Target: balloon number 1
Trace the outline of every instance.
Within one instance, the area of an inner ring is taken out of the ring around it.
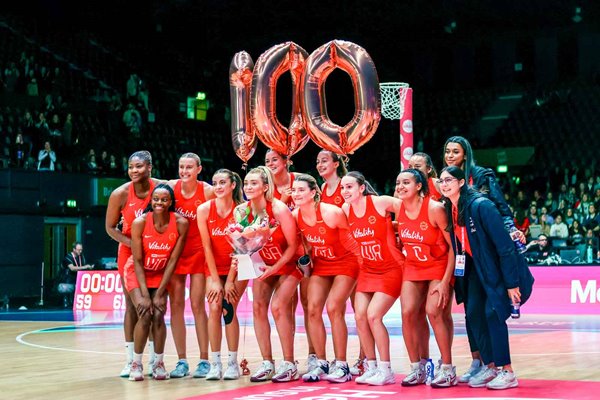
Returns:
[[[250,56],[245,52],[236,53],[230,67],[230,79],[232,134],[232,143],[237,155],[245,162],[255,153],[257,136],[266,146],[290,158],[305,146],[310,137],[321,148],[343,155],[352,154],[374,135],[381,119],[379,82],[375,66],[367,52],[360,46],[346,41],[334,40],[321,46],[308,56],[303,48],[292,42],[288,42],[274,46],[262,54],[253,68]],[[349,74],[353,85],[355,109],[354,117],[343,127],[334,123],[328,118],[325,95],[325,83],[329,74],[337,68]],[[291,74],[293,89],[292,114],[289,127],[285,127],[277,120],[275,100],[276,87],[279,77],[288,70]],[[252,75],[251,83],[249,77],[250,71]]]

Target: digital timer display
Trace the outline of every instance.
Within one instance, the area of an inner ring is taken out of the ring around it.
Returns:
[[[121,279],[117,271],[78,271],[76,286],[73,305],[74,310],[100,310],[104,311],[117,310],[125,310],[126,302]]]

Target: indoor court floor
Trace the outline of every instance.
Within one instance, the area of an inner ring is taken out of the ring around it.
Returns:
[[[325,399],[380,398],[384,399],[479,398],[600,399],[600,315],[586,316],[523,314],[520,320],[509,320],[512,361],[520,382],[519,388],[502,391],[469,388],[461,385],[447,389],[433,389],[424,385],[411,388],[400,387],[400,378],[409,371],[409,363],[402,338],[400,321],[390,318],[385,320],[391,335],[392,367],[397,374],[397,384],[378,387],[357,385],[353,382],[338,385],[320,382],[312,385],[300,381],[284,384],[251,384],[247,375],[236,381],[208,381],[188,377],[166,381],[154,381],[148,378],[141,382],[132,382],[117,376],[125,361],[121,323],[121,312],[48,311],[6,311],[0,313],[0,350],[6,370],[0,379],[0,398],[7,399],[149,399],[276,399]],[[257,368],[261,360],[252,326],[251,315],[240,315],[241,333],[239,359],[247,358],[251,370]],[[464,327],[464,316],[458,313],[453,315],[456,331],[453,347],[453,359],[459,373],[466,370],[471,362]],[[301,317],[297,317],[298,330],[295,341],[300,373],[305,373],[307,352]],[[348,356],[351,364],[358,355],[358,343],[352,314],[347,314],[350,331]],[[192,366],[198,362],[198,349],[193,328],[188,320],[188,358]],[[169,331],[167,340],[165,364],[170,371],[178,361]],[[273,327],[272,338],[275,359],[280,360],[281,354],[276,332]],[[430,342],[432,360],[437,360],[439,353],[432,334]],[[327,357],[333,360],[332,343],[328,339]],[[226,358],[225,343],[222,351]]]

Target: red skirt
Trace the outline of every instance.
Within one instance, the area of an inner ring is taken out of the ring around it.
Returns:
[[[375,273],[366,271],[362,268],[359,272],[357,282],[356,292],[370,293],[381,292],[396,298],[400,296],[402,284],[402,268],[398,266],[397,268],[391,268],[387,271],[383,273]]]

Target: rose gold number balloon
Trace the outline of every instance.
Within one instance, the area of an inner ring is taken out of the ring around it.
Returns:
[[[334,40],[320,47],[312,53],[306,61],[306,66],[303,79],[303,113],[306,117],[306,123],[307,133],[318,146],[338,154],[353,154],[356,150],[369,141],[376,131],[381,117],[380,112],[380,97],[378,76],[373,62],[368,54],[362,47],[347,41]],[[332,122],[327,115],[325,92],[325,83],[328,76],[335,68],[339,68],[349,74],[353,84],[355,103],[355,113],[351,121],[344,126],[340,126]]]
[[[233,148],[237,156],[245,163],[252,157],[255,152],[257,145],[257,140],[254,127],[250,115],[250,92],[252,81],[253,68],[254,64],[249,54],[245,50],[235,54],[230,64],[229,75],[231,106],[231,131]]]
[[[306,133],[304,118],[301,112],[301,78],[303,73],[305,61],[308,54],[303,48],[292,42],[288,42],[281,44],[275,45],[260,56],[255,66],[252,82],[251,113],[257,136],[266,146],[289,158],[304,147],[309,139]],[[284,127],[276,117],[276,87],[279,77],[289,69],[293,87],[292,114],[289,128]]]

